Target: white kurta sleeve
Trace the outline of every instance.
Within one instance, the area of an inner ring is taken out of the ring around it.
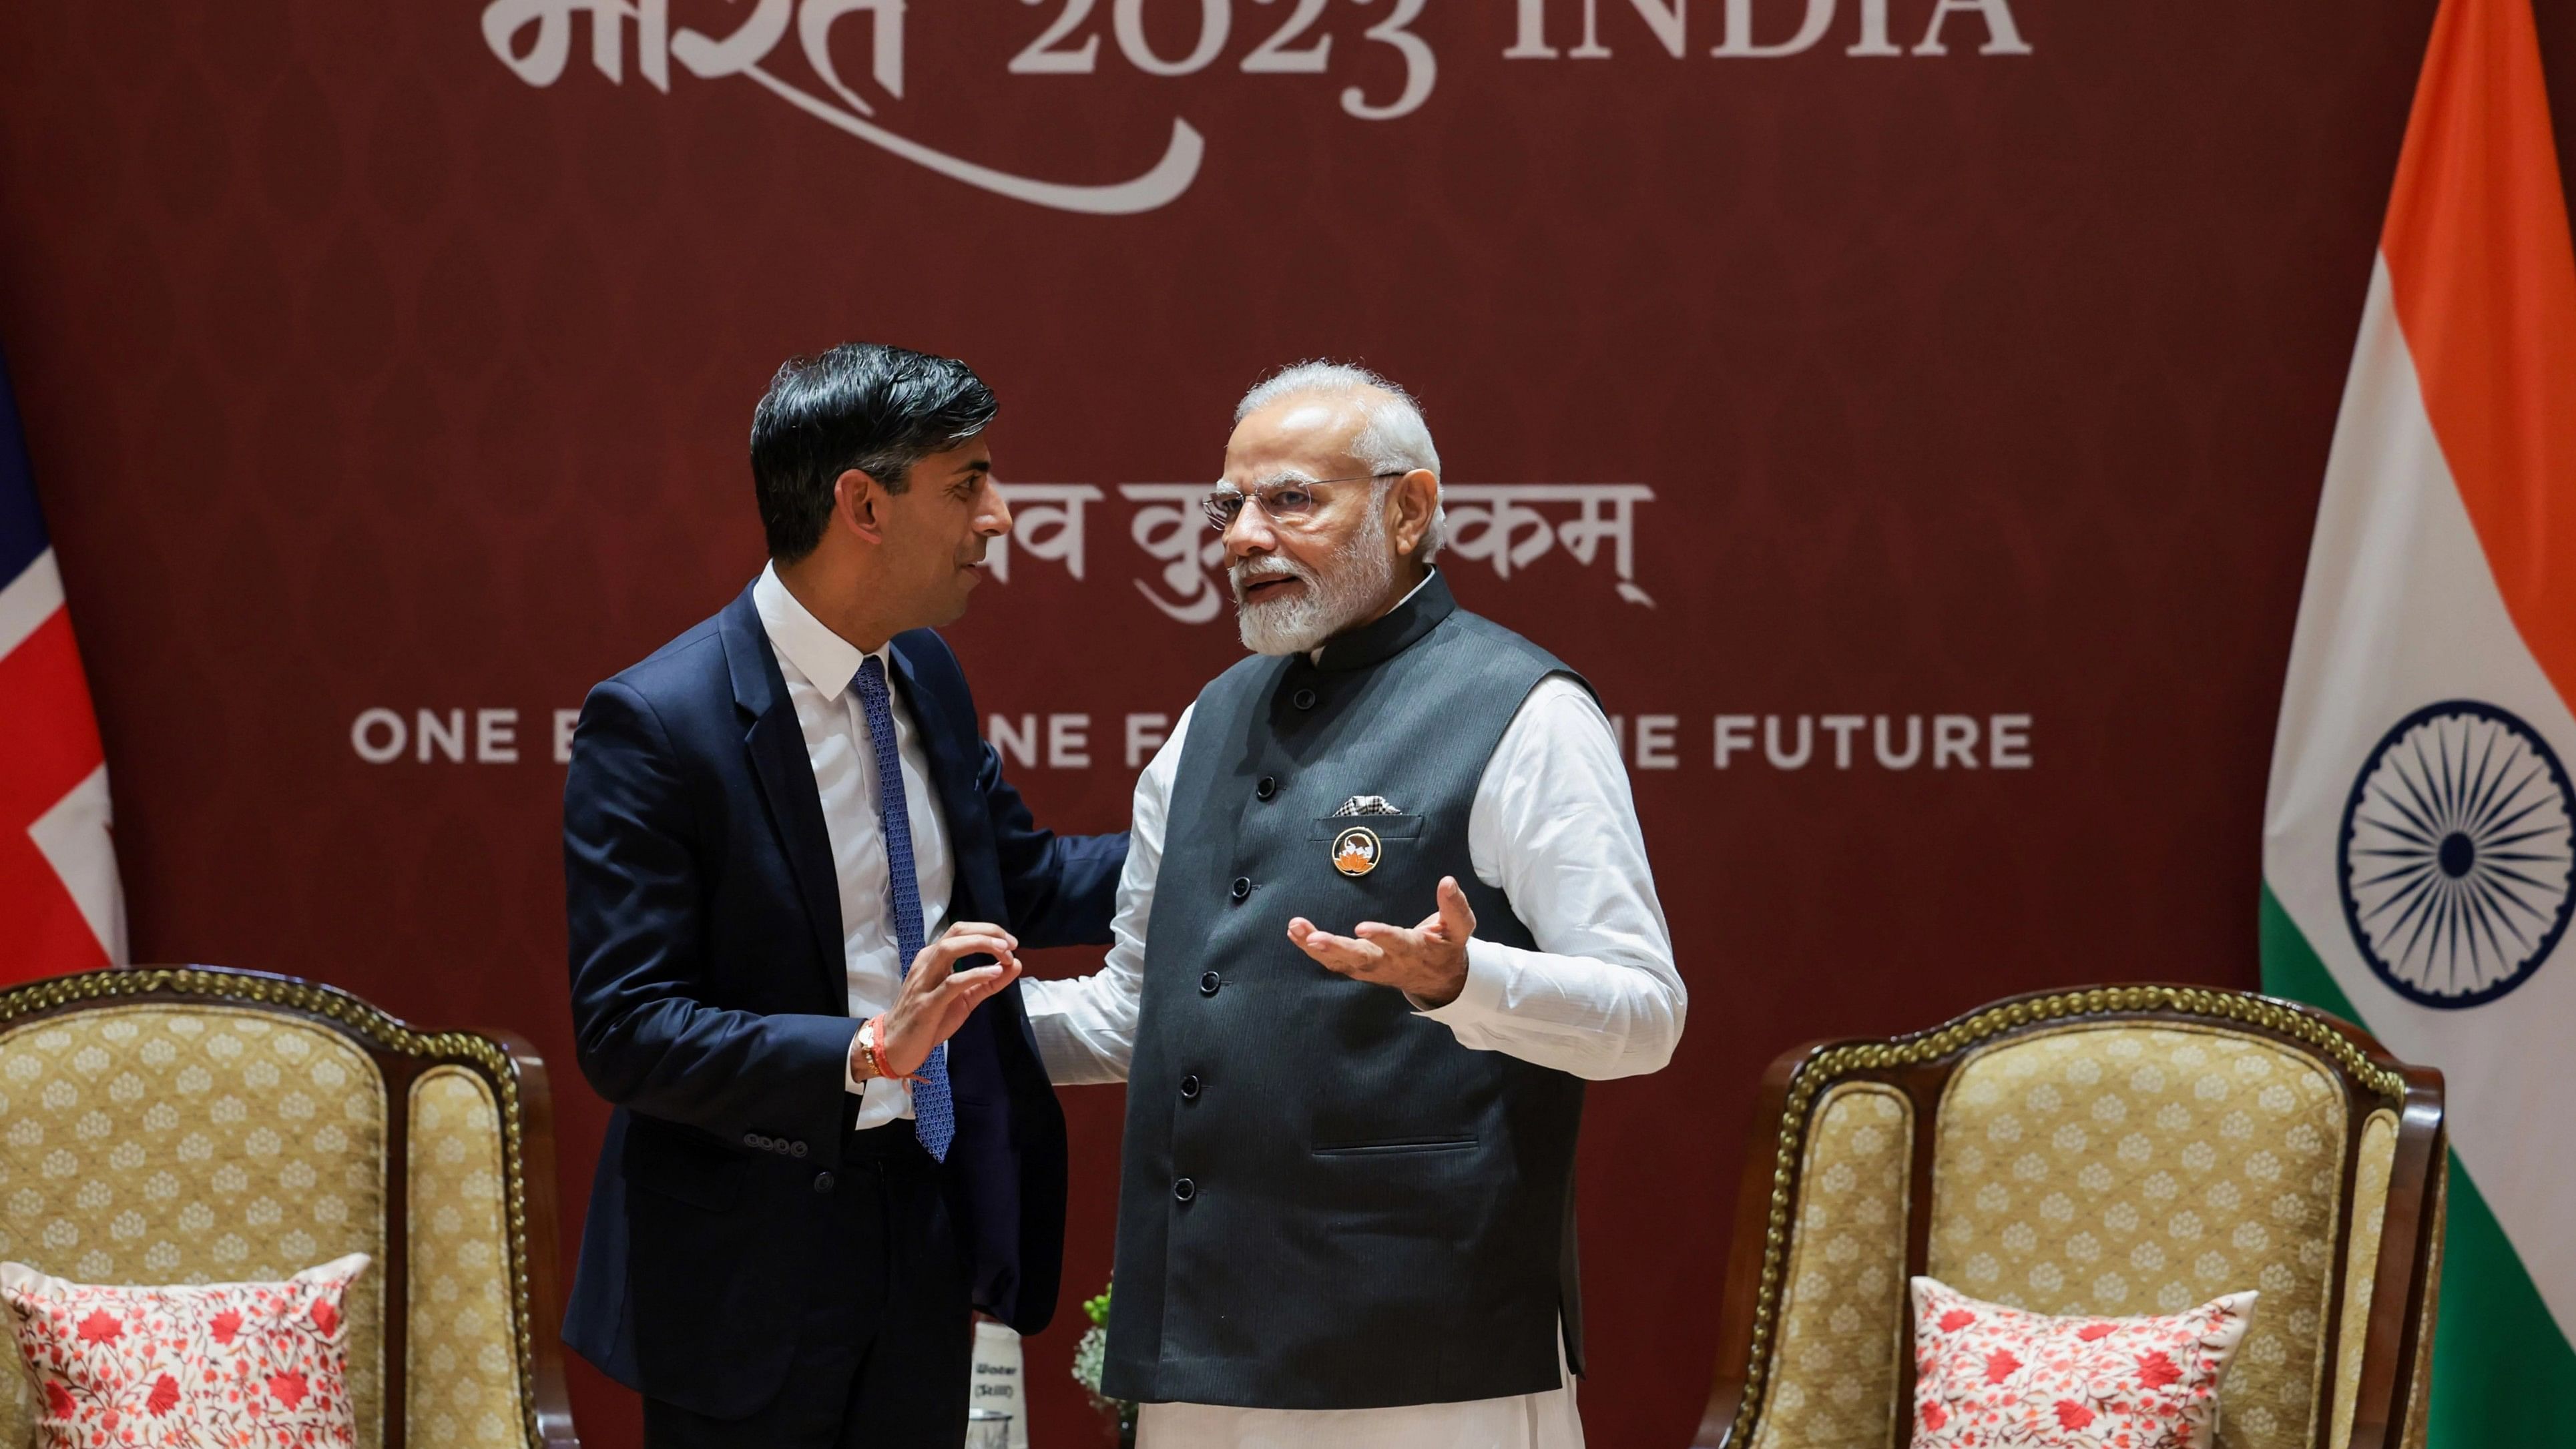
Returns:
[[[1648,1073],[1666,1066],[1679,1040],[1688,1004],[1645,853],[1628,780],[1609,721],[1586,689],[1558,675],[1537,685],[1516,713],[1481,778],[1469,819],[1470,859],[1479,881],[1502,890],[1538,945],[1535,951],[1472,938],[1467,981],[1457,1000],[1423,1014],[1448,1026],[1464,1046],[1498,1051],[1595,1081]]]
[[[1053,980],[1025,979],[1022,984],[1025,1007],[1048,1076],[1057,1086],[1121,1082],[1127,1078],[1137,1035],[1146,937],[1165,834],[1168,805],[1192,711],[1187,708],[1140,778],[1133,797],[1130,851],[1123,870],[1113,924],[1113,942],[1099,971],[1082,977]]]

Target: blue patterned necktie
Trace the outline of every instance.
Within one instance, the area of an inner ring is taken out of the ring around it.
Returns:
[[[907,977],[924,945],[924,931],[905,793],[883,662],[879,656],[869,655],[852,682],[862,704],[874,752],[879,789],[878,814],[888,856],[891,911],[900,955],[900,974]],[[944,1042],[934,1047],[910,1090],[917,1136],[930,1155],[943,1162],[956,1132]]]

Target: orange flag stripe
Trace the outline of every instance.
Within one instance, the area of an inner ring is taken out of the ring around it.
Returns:
[[[2381,242],[2398,312],[2433,428],[2511,616],[2556,691],[2576,710],[2576,273],[2530,0],[2442,0],[2420,78]]]

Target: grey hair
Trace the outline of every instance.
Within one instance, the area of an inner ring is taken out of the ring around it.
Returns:
[[[1430,563],[1446,542],[1445,510],[1442,506],[1439,457],[1418,402],[1406,389],[1377,373],[1357,365],[1318,359],[1289,364],[1266,376],[1242,396],[1233,415],[1237,425],[1255,411],[1290,397],[1313,395],[1331,398],[1366,398],[1369,393],[1367,417],[1351,445],[1353,455],[1376,475],[1426,470],[1435,477],[1435,510],[1420,546],[1420,561]],[[1374,492],[1381,495],[1388,481],[1379,479]]]

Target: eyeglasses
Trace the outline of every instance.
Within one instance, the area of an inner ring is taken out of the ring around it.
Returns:
[[[1295,528],[1306,526],[1319,501],[1315,490],[1334,484],[1358,481],[1377,481],[1404,476],[1403,470],[1322,480],[1286,479],[1256,486],[1250,493],[1229,486],[1217,487],[1202,501],[1202,509],[1212,528],[1221,532],[1231,527],[1248,503],[1257,502],[1266,516],[1279,525]]]

